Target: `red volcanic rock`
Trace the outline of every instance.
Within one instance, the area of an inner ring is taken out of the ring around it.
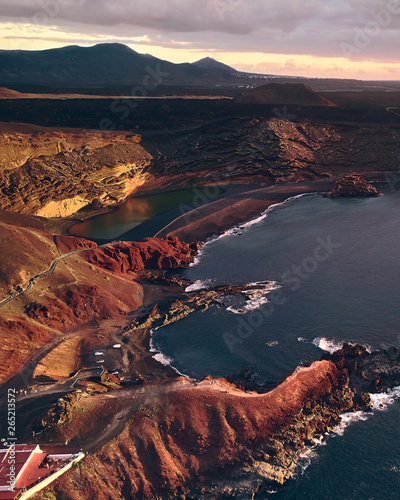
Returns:
[[[379,191],[372,185],[365,180],[364,178],[357,174],[348,174],[337,180],[333,188],[329,194],[329,197],[333,198],[350,197],[374,197],[380,195]]]
[[[188,498],[187,494],[215,480],[226,487],[226,480],[237,478],[242,466],[258,468],[263,478],[275,478],[280,482],[289,477],[293,471],[294,453],[300,453],[305,443],[338,423],[339,413],[351,407],[351,402],[325,403],[343,387],[342,374],[331,361],[322,361],[298,369],[275,389],[265,394],[244,391],[222,379],[214,380],[210,377],[197,384],[181,379],[174,382],[161,392],[161,396],[131,419],[120,436],[93,455],[85,458],[83,472],[73,472],[63,476],[54,486],[61,498],[64,492],[73,500],[88,498],[103,500],[111,498],[151,498],[158,496],[165,498]],[[189,495],[190,498],[222,498],[221,491],[215,488],[212,495],[203,490],[203,496]],[[230,490],[230,497],[236,497]]]
[[[49,307],[46,305],[42,305],[35,303],[34,303],[27,306],[26,311],[27,315],[31,318],[36,320],[41,319],[48,319],[51,314]]]
[[[125,314],[126,311],[118,307],[118,303],[115,297],[106,290],[98,287],[86,284],[74,284],[57,291],[56,298],[48,299],[45,305],[34,302],[26,306],[26,314],[32,319],[40,323],[62,331],[72,327],[74,324],[87,322],[94,318],[99,319],[106,319],[114,316],[118,314]]]
[[[87,248],[97,248],[97,244],[95,242],[82,238],[75,237],[71,236],[67,236],[55,235],[55,241],[56,245],[60,252],[61,253],[67,253],[71,251]]]
[[[88,320],[93,317],[104,319],[115,315],[115,301],[111,301],[111,296],[107,297],[107,292],[96,287],[82,284],[70,288],[59,297],[64,300],[69,310],[73,312],[74,316],[82,320]]]
[[[29,361],[34,351],[51,340],[51,333],[40,325],[31,324],[28,320],[18,317],[10,317],[7,319],[0,319],[0,329],[2,336],[2,341],[0,353],[0,383],[4,383],[10,376],[10,374],[15,374],[18,368]]]
[[[113,272],[123,274],[130,272],[140,272],[146,268],[155,269],[166,269],[186,266],[192,261],[194,256],[198,249],[198,245],[181,242],[177,237],[167,237],[165,238],[147,238],[140,242],[124,242],[108,247],[98,248],[88,252],[85,258],[88,262]]]
[[[18,286],[25,287],[31,278],[42,272],[47,268],[46,264],[51,262],[59,254],[53,243],[53,235],[45,231],[24,227],[19,227],[14,224],[4,223],[0,222],[0,301],[12,292]]]

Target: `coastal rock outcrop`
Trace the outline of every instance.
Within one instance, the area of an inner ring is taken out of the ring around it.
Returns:
[[[400,382],[400,357],[397,349],[368,353],[364,347],[345,345],[342,349],[307,367],[299,367],[277,387],[265,393],[243,390],[223,379],[206,378],[200,382],[178,379],[156,389],[151,407],[143,406],[128,423],[118,438],[84,460],[82,470],[64,475],[55,485],[54,490],[59,496],[66,492],[72,500],[79,500],[83,493],[86,498],[103,500],[117,496],[127,499],[153,497],[198,499],[209,498],[254,498],[255,493],[265,495],[269,487],[283,483],[293,475],[300,455],[319,438],[340,424],[342,412],[362,410],[369,411],[372,402],[367,391],[381,391]],[[146,390],[153,390],[150,384]]]
[[[262,395],[251,392],[243,392],[225,380],[208,377],[197,384],[183,379],[173,382],[163,394],[160,401],[153,404],[150,411],[145,408],[137,413],[117,439],[90,457],[85,458],[80,478],[73,472],[62,477],[55,487],[57,494],[68,493],[71,499],[76,500],[83,494],[86,498],[103,500],[120,495],[125,499],[146,498],[161,494],[163,498],[221,498],[221,485],[245,466],[254,468],[255,461],[269,464],[272,472],[276,463],[287,462],[289,454],[284,444],[274,438],[296,422],[302,423],[302,436],[290,446],[298,450],[303,449],[304,439],[312,439],[316,432],[324,432],[326,425],[302,409],[306,404],[313,401],[322,403],[340,383],[340,374],[332,362],[322,361],[298,370],[273,391]],[[339,410],[335,409],[326,419],[333,427],[339,420]],[[237,492],[228,485],[223,488],[233,497]],[[273,475],[278,477],[283,469],[282,464]]]
[[[333,361],[339,369],[344,370],[349,374],[350,382],[359,394],[385,392],[388,388],[400,385],[400,352],[397,348],[393,347],[386,349],[370,352],[363,346],[358,345],[344,344],[343,348],[331,354],[325,354],[322,358]]]
[[[253,284],[251,285],[222,285],[196,291],[191,293],[187,293],[180,298],[174,299],[161,306],[157,304],[146,315],[135,318],[126,330],[130,331],[142,328],[151,328],[156,329],[178,321],[183,318],[196,311],[202,311],[206,310],[213,304],[221,305],[223,297],[238,295],[242,295],[243,299],[248,300],[248,292],[261,292],[266,289],[267,284],[261,285]],[[173,279],[171,285],[175,284]]]
[[[360,175],[353,173],[346,175],[339,179],[335,182],[334,186],[328,196],[332,198],[355,197],[375,197],[380,195],[379,191],[373,185],[369,183]]]
[[[121,242],[115,245],[108,247],[102,247],[89,251],[86,256],[87,261],[101,268],[120,274],[131,272],[137,273],[146,269],[165,269],[181,267],[185,267],[191,263],[200,246],[200,243],[184,243],[177,238],[172,236],[164,238],[147,238],[140,242]]]

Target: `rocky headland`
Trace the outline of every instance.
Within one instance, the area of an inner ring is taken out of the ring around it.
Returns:
[[[190,498],[195,499],[216,498],[262,498],[270,487],[283,483],[293,475],[300,456],[321,437],[333,430],[340,422],[342,412],[371,411],[369,392],[379,392],[400,383],[400,357],[397,349],[370,353],[360,346],[345,345],[341,350],[305,367],[300,367],[275,388],[266,392],[246,391],[224,379],[214,379],[207,377],[201,382],[193,382],[180,378],[161,387],[151,405],[142,404],[141,409],[132,416],[119,436],[100,450],[85,458],[81,469],[67,474],[56,483],[54,490],[57,495],[67,494],[72,500],[84,498],[106,500],[111,496],[123,498]],[[78,416],[78,412],[71,415],[65,433]]]
[[[265,293],[269,288],[269,284],[250,284],[246,285],[221,285],[198,290],[192,292],[186,291],[176,298],[154,306],[149,312],[142,316],[136,317],[126,329],[129,333],[142,328],[150,328],[155,329],[163,327],[180,320],[193,312],[207,310],[210,306],[215,305],[224,307],[223,298],[240,295],[244,302],[249,300],[249,293]],[[176,285],[175,279],[164,278],[164,284]]]
[[[372,184],[368,182],[360,175],[355,173],[350,173],[352,174],[347,174],[341,178],[335,181],[335,183],[332,189],[329,194],[329,197],[334,198],[363,197],[375,197],[380,195],[380,192]]]

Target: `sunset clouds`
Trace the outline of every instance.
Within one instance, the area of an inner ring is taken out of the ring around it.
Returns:
[[[370,79],[400,79],[400,66],[398,54],[398,43],[400,32],[400,0],[177,0],[0,0],[0,37],[2,49],[42,49],[70,44],[89,45],[106,41],[116,41],[127,44],[140,52],[145,52],[176,62],[192,61],[208,55],[240,69],[259,72],[315,76],[352,77]]]

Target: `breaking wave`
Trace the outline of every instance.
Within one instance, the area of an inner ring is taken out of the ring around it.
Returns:
[[[372,409],[374,410],[383,411],[387,409],[389,405],[393,404],[395,400],[400,397],[400,385],[391,389],[386,392],[387,393],[382,393],[370,394],[371,399],[372,403]]]
[[[154,329],[151,329],[150,332],[151,336],[150,337],[149,350],[150,352],[155,353],[152,357],[154,359],[164,366],[169,366],[179,375],[189,379],[194,380],[193,378],[181,372],[176,368],[172,365],[173,359],[170,357],[164,354],[158,349],[155,347],[153,337]]]
[[[318,337],[313,340],[312,343],[314,345],[322,350],[330,352],[331,354],[339,350],[343,347],[344,343],[343,341],[339,341],[334,339],[328,339],[324,337]]]
[[[191,292],[209,288],[209,287],[213,285],[213,280],[211,279],[208,279],[204,280],[197,280],[193,283],[187,287],[186,286],[185,292]]]
[[[372,350],[371,346],[367,344],[355,343],[356,342],[341,341],[334,339],[328,339],[324,337],[317,337],[311,343],[322,350],[330,352],[331,354],[341,349],[345,343],[352,345],[362,345],[366,348],[367,352],[371,352]]]
[[[268,207],[261,215],[242,224],[233,227],[219,235],[213,236],[205,242],[201,248],[198,252],[193,261],[189,266],[190,267],[197,266],[200,262],[204,252],[204,248],[209,245],[216,241],[229,236],[240,236],[249,228],[261,222],[266,219],[271,212],[288,204],[297,199],[308,196],[313,196],[321,194],[319,193],[303,193],[288,198],[282,202],[276,203]]]
[[[263,287],[252,290],[248,290],[243,292],[246,296],[246,301],[244,305],[240,308],[232,306],[227,307],[227,311],[229,311],[235,314],[245,314],[253,311],[258,309],[264,304],[269,303],[268,297],[269,293],[280,288],[276,281],[268,281],[264,282],[257,282],[248,284],[251,286]]]
[[[396,399],[400,398],[400,385],[383,393],[370,394],[372,404],[371,411],[367,412],[363,411],[351,412],[346,412],[341,415],[341,422],[337,427],[333,429],[333,434],[337,436],[343,436],[346,429],[353,423],[361,421],[365,421],[372,417],[376,411],[386,411],[390,405],[394,403]],[[326,445],[329,434],[325,434],[313,440],[314,444],[303,453],[299,462],[300,474],[303,474],[311,463],[319,457],[316,448]]]

